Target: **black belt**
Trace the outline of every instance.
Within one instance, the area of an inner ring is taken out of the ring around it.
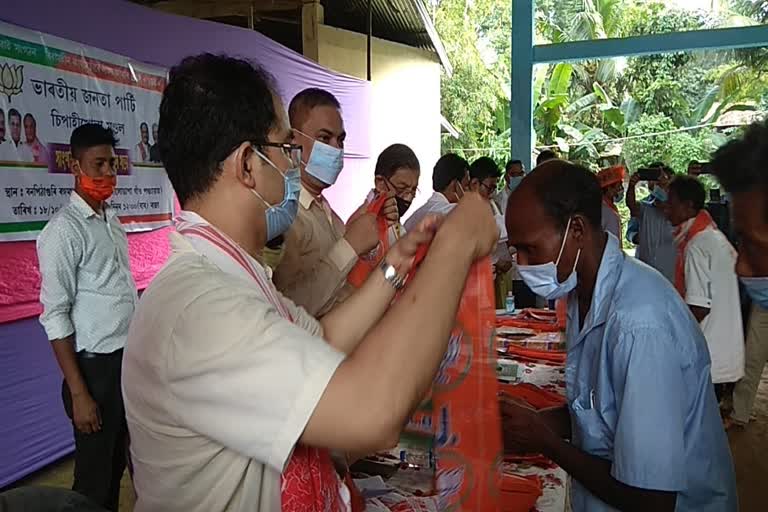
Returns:
[[[80,351],[76,353],[77,357],[85,359],[109,358],[118,357],[122,357],[123,349],[118,350],[110,353],[99,353],[84,351]]]

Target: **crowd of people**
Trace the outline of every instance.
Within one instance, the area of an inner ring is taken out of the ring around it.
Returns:
[[[329,92],[314,88],[298,93],[286,110],[267,71],[240,59],[205,54],[187,58],[171,70],[160,108],[158,152],[182,208],[171,234],[172,255],[139,300],[129,267],[126,235],[107,201],[115,185],[113,133],[99,125],[84,125],[73,131],[71,144],[75,192],[38,237],[44,326],[64,375],[63,400],[75,430],[75,490],[108,510],[117,510],[120,479],[127,464],[131,467],[139,511],[352,510],[347,462],[395,444],[410,414],[425,395],[443,357],[468,272],[475,261],[491,256],[499,301],[511,290],[521,307],[567,298],[566,406],[540,412],[503,395],[500,400],[505,451],[545,454],[572,476],[572,510],[736,511],[735,473],[718,401],[734,383],[732,421],[745,425],[768,350],[765,329],[768,294],[768,124],[757,124],[716,152],[711,166],[731,199],[739,255],[705,212],[703,185],[662,165],[649,199],[636,200],[637,175],[630,178],[625,198],[635,220],[627,235],[638,244],[638,260],[621,250],[622,229],[615,202],[624,198],[625,169],[616,166],[597,174],[545,151],[529,173],[514,159],[502,170],[488,157],[470,163],[455,153],[443,155],[432,167],[433,193],[422,207],[410,212],[422,169],[414,151],[400,143],[386,148],[377,159],[368,196],[345,224],[322,194],[341,174],[346,133],[340,103]],[[754,301],[745,356],[738,295],[738,278]],[[353,286],[347,276],[360,260],[376,268],[361,286]],[[406,280],[419,246],[430,247],[414,278]],[[386,241],[379,238],[378,216],[387,219]],[[378,215],[369,207],[379,199],[385,203]]]

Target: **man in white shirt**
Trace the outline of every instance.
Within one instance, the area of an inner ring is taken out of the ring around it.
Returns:
[[[140,141],[136,144],[132,158],[134,162],[146,162],[150,161],[149,129],[148,125],[145,121],[140,124]]]
[[[494,196],[494,201],[503,215],[506,212],[509,196],[519,185],[525,175],[525,171],[523,163],[519,160],[513,159],[506,164],[504,177],[505,185],[503,189],[497,192]]]
[[[703,185],[694,176],[680,175],[670,183],[665,213],[673,226],[678,252],[676,266],[675,285],[693,314],[699,322],[706,338],[712,361],[711,374],[720,400],[728,385],[734,383],[744,376],[744,339],[737,277],[735,272],[736,252],[723,233],[719,231],[704,207],[706,194]]]
[[[184,512],[346,510],[349,494],[335,472],[328,451],[364,453],[394,445],[408,416],[426,394],[444,353],[468,272],[474,260],[490,253],[498,234],[486,203],[472,193],[440,224],[431,216],[401,239],[360,289],[318,321],[279,293],[270,280],[270,270],[255,259],[267,241],[287,231],[298,210],[301,148],[291,143],[293,136],[271,78],[264,70],[243,60],[207,54],[186,58],[171,70],[162,101],[159,125],[164,166],[183,210],[171,237],[174,253],[143,295],[129,333],[123,371],[123,385],[137,492],[136,511],[156,510]],[[431,241],[430,251],[398,301],[390,306],[420,244]]]
[[[8,120],[10,135],[10,160],[22,162],[31,162],[35,160],[29,148],[21,140],[22,119],[21,114],[17,109],[10,109],[8,113]]]
[[[434,166],[432,178],[434,192],[427,202],[413,213],[404,224],[405,230],[409,231],[419,224],[427,215],[432,214],[444,215],[450,212],[469,188],[469,165],[465,159],[456,154],[449,153],[442,156]]]
[[[9,139],[6,135],[6,122],[4,110],[0,109],[0,161],[15,161],[15,152]]]
[[[87,124],[74,130],[71,137],[72,171],[75,177],[75,189],[68,204],[56,213],[37,238],[37,250],[42,278],[40,300],[43,305],[40,321],[45,329],[64,377],[62,393],[65,409],[73,422],[75,441],[75,470],[73,489],[89,497],[96,503],[112,511],[118,510],[120,482],[126,463],[127,429],[120,386],[122,354],[137,299],[136,287],[130,271],[127,238],[116,214],[105,201],[111,196],[116,181],[114,148],[117,142],[112,132],[99,125]]]

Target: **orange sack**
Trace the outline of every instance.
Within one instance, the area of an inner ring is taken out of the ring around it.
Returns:
[[[440,497],[440,510],[455,512],[500,512],[502,441],[498,394],[499,389],[495,371],[496,348],[494,330],[495,313],[494,292],[490,260],[487,258],[473,266],[469,273],[461,300],[455,326],[452,332],[447,351],[434,382],[432,399],[436,465],[435,488]]]
[[[372,201],[367,208],[367,212],[377,216],[377,228],[380,247],[376,256],[370,259],[359,258],[357,262],[348,275],[347,280],[353,287],[360,288],[372,271],[379,265],[389,248],[388,225],[386,218],[382,214],[382,210],[384,205],[388,199],[388,195],[382,195]]]

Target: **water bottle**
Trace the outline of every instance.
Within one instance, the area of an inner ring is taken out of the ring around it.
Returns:
[[[515,311],[515,301],[514,297],[513,292],[509,292],[506,298],[505,305],[507,313],[511,313]]]

